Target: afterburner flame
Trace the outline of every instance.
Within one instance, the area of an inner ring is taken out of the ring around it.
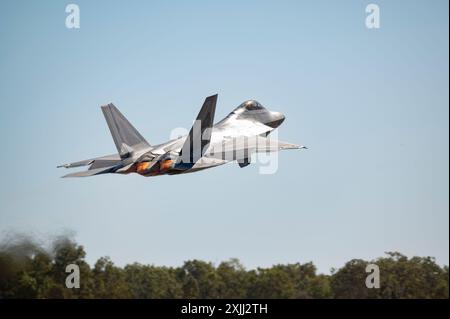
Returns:
[[[149,167],[150,166],[150,162],[139,162],[141,163],[137,163],[136,168],[137,173],[142,174],[144,174]]]
[[[160,170],[162,171],[172,168],[174,162],[172,161],[174,160],[169,159],[162,161],[160,164]]]

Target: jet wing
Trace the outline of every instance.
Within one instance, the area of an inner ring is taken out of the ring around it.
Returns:
[[[254,143],[249,146],[249,148],[254,150],[256,152],[274,152],[282,150],[291,149],[298,149],[302,147],[300,146],[295,144],[289,143],[274,139],[267,138],[265,137],[257,136]]]
[[[207,156],[210,157],[231,160],[236,160],[248,158],[252,153],[259,152],[274,152],[287,149],[298,149],[302,146],[260,136],[240,136],[233,138],[226,138],[220,143],[216,143],[210,147]]]

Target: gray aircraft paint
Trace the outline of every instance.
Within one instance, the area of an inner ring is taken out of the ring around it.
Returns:
[[[117,149],[118,153],[62,165],[57,167],[73,168],[83,166],[89,166],[88,170],[69,174],[62,177],[82,177],[110,173],[126,174],[135,173],[145,176],[170,175],[194,172],[224,164],[236,160],[241,168],[250,164],[251,154],[258,152],[274,152],[286,149],[297,149],[306,147],[266,138],[272,131],[281,125],[285,118],[282,113],[269,111],[256,101],[249,100],[241,104],[226,117],[214,125],[214,117],[217,100],[217,94],[206,98],[204,103],[188,135],[157,145],[151,146],[112,103],[101,107]]]

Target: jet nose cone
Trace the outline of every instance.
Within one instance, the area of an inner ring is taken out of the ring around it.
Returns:
[[[284,114],[283,114],[280,112],[272,112],[272,114],[276,119],[280,120],[284,120],[285,118]]]
[[[267,123],[267,125],[273,128],[276,128],[282,124],[285,119],[285,115],[279,112],[271,112],[271,116],[270,117],[271,119],[269,123]]]

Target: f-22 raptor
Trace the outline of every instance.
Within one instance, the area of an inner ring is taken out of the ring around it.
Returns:
[[[150,145],[112,103],[101,107],[115,144],[118,153],[66,164],[58,166],[68,168],[84,166],[89,166],[88,170],[69,174],[62,177],[83,177],[111,173],[124,174],[135,173],[145,176],[171,175],[195,172],[217,166],[236,160],[241,168],[250,164],[251,155],[256,152],[274,152],[286,149],[299,149],[307,147],[266,138],[272,131],[281,125],[285,118],[282,113],[269,111],[255,100],[245,101],[218,123],[214,124],[214,118],[218,94],[206,98],[202,107],[188,135],[174,139],[160,145]]]

